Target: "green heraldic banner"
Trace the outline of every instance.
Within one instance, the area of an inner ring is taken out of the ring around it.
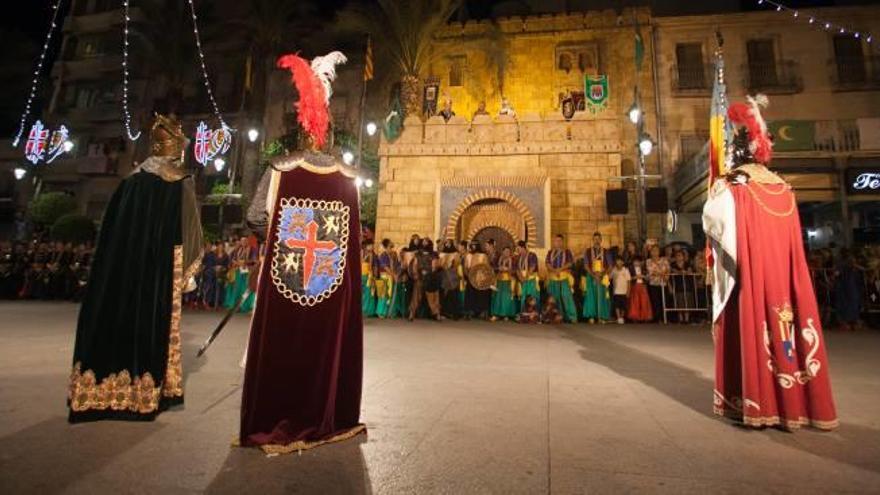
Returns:
[[[808,151],[814,149],[815,137],[815,121],[799,120],[781,120],[779,121],[773,121],[768,123],[769,130],[773,138],[773,151]]]

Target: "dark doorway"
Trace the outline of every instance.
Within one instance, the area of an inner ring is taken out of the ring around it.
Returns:
[[[482,229],[475,235],[473,240],[479,242],[482,247],[485,243],[485,242],[491,239],[495,241],[497,251],[501,251],[505,247],[513,248],[515,244],[513,237],[508,232],[501,228],[497,227],[487,227]]]

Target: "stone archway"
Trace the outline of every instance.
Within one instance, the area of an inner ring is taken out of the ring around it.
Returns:
[[[479,231],[488,227],[497,227],[508,233],[514,241],[525,240],[531,247],[536,244],[538,233],[537,225],[534,217],[525,204],[511,192],[499,189],[485,189],[471,194],[462,200],[450,216],[445,229],[447,236],[453,237],[457,240],[473,238]]]

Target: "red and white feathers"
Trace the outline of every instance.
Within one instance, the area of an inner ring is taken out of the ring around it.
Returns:
[[[759,94],[754,97],[748,96],[748,103],[734,103],[728,107],[728,117],[734,125],[746,127],[749,135],[749,148],[756,161],[763,164],[769,164],[772,154],[772,143],[766,123],[761,114],[760,107],[766,107],[770,103],[764,94]]]
[[[335,66],[346,61],[345,56],[340,52],[333,52],[322,57],[317,57],[310,63],[296,54],[283,55],[278,59],[277,66],[290,71],[292,75],[291,79],[299,94],[299,100],[296,104],[298,121],[303,128],[311,137],[316,148],[321,148],[325,144],[330,123],[329,100],[332,90],[331,84],[336,76]]]

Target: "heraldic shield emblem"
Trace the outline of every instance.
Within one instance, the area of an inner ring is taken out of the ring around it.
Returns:
[[[303,306],[313,306],[332,295],[342,282],[344,274],[349,233],[349,207],[338,201],[329,201],[298,198],[281,198],[279,206],[276,238],[271,268],[272,279],[278,291],[288,299]]]

